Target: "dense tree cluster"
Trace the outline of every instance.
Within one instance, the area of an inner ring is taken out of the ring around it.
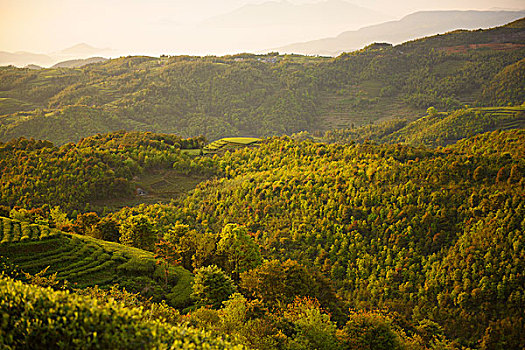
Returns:
[[[157,258],[171,265],[181,265],[198,275],[193,289],[196,306],[186,318],[189,323],[220,334],[229,334],[256,348],[316,348],[320,342],[336,348],[356,349],[370,346],[387,349],[454,346],[451,339],[465,346],[487,349],[497,347],[509,348],[522,346],[523,319],[522,310],[525,295],[523,233],[525,229],[524,176],[525,134],[522,129],[481,134],[445,148],[432,149],[394,144],[379,145],[369,141],[358,144],[330,144],[295,140],[285,136],[264,140],[259,147],[241,149],[221,155],[195,157],[191,160],[225,176],[201,184],[186,197],[171,203],[128,207],[102,217],[88,211],[69,218],[58,206],[28,209],[1,207],[1,212],[21,220],[43,223],[157,252]],[[151,134],[115,137],[100,135],[66,147],[87,148],[92,152],[132,152],[141,141],[147,143],[152,155],[175,163],[182,155],[169,144],[177,139]]]
[[[221,231],[225,222],[244,225],[257,241],[264,257],[282,260],[290,259],[319,270],[334,283],[339,295],[356,308],[385,307],[406,316],[414,326],[429,319],[443,327],[445,334],[473,347],[479,339],[502,339],[512,345],[521,344],[519,338],[504,337],[503,333],[518,334],[522,322],[520,305],[524,304],[523,255],[524,206],[523,199],[525,166],[522,156],[525,134],[521,131],[486,134],[442,150],[420,149],[397,145],[378,146],[370,143],[348,146],[296,142],[286,138],[269,140],[259,148],[227,154],[219,161],[229,177],[200,186],[185,201],[178,218],[190,226],[193,237]],[[261,267],[241,275],[241,283],[260,300],[268,300],[273,291],[265,285],[257,285],[267,278],[284,279],[275,268],[269,277],[252,277]]]
[[[71,143],[58,147],[47,141],[39,141],[21,138],[0,144],[0,204],[10,206],[21,206],[27,208],[37,207],[46,204],[52,206],[59,205],[68,211],[85,209],[85,204],[100,199],[132,195],[134,190],[130,181],[133,177],[151,169],[164,168],[189,168],[193,164],[191,171],[214,174],[216,170],[211,162],[205,159],[198,163],[179,150],[183,148],[201,148],[204,142],[204,138],[184,139],[171,135],[143,133],[114,132],[110,134],[99,135],[84,139],[76,144]]]

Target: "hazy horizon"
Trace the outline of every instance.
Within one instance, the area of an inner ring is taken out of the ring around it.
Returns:
[[[112,57],[128,54],[144,54],[153,55],[168,54],[219,55],[268,49],[299,41],[313,40],[336,35],[344,31],[355,30],[365,26],[401,18],[411,13],[426,10],[492,10],[497,9],[522,10],[524,6],[521,0],[490,1],[486,0],[442,1],[424,1],[406,0],[393,3],[384,0],[358,1],[328,0],[330,4],[323,7],[336,13],[338,8],[350,8],[351,4],[362,8],[363,13],[347,22],[342,14],[339,19],[329,13],[319,14],[314,13],[325,1],[293,0],[285,1],[237,0],[214,1],[210,0],[176,1],[162,0],[91,0],[49,0],[45,1],[31,0],[0,0],[1,22],[0,51],[15,52],[19,51],[50,54],[81,43],[86,43],[97,48],[111,48],[104,57]],[[246,5],[261,5],[257,7],[246,7]]]

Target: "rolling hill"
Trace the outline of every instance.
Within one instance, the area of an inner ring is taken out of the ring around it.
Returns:
[[[0,140],[5,141],[22,136],[50,140],[61,145],[97,133],[104,133],[122,129],[144,131],[177,133],[185,137],[203,135],[210,139],[232,136],[264,137],[306,131],[320,133],[329,130],[355,127],[385,121],[400,116],[418,119],[431,105],[441,111],[452,111],[466,105],[489,106],[495,103],[483,96],[483,91],[490,91],[505,74],[501,71],[523,59],[525,31],[522,20],[509,25],[488,30],[457,31],[416,40],[395,46],[373,45],[352,54],[344,54],[336,58],[325,58],[294,55],[257,55],[247,54],[219,57],[164,56],[159,58],[135,56],[109,60],[75,69],[58,68],[34,71],[8,67],[0,69]],[[496,104],[520,104],[519,97],[506,96]],[[520,85],[518,80],[514,87],[519,91]]]
[[[444,146],[456,143],[457,141],[490,131],[525,128],[525,106],[515,107],[498,107],[468,108],[460,109],[450,113],[443,112],[439,113],[434,111],[427,115],[411,122],[406,119],[396,119],[378,124],[374,124],[353,129],[342,129],[325,132],[324,140],[330,142],[340,142],[340,143],[372,141],[383,143],[402,143],[414,146],[425,146],[429,147]]]
[[[27,223],[0,217],[0,255],[8,258],[11,263],[16,265],[25,272],[35,274],[47,268],[44,277],[56,273],[59,280],[65,280],[79,288],[83,288],[96,285],[102,287],[118,284],[130,291],[143,293],[145,297],[153,297],[156,301],[165,300],[174,307],[183,308],[191,304],[190,297],[193,277],[190,272],[180,267],[170,267],[168,280],[169,284],[165,285],[163,265],[157,265],[153,253],[115,243],[99,240],[91,237],[62,232],[45,226]]]
[[[61,62],[55,64],[50,68],[79,68],[89,64],[97,63],[106,61],[108,59],[101,57],[90,57],[92,58],[81,59],[77,59],[69,60]]]

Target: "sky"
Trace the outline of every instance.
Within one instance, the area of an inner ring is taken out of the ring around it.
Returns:
[[[0,50],[9,52],[24,51],[49,54],[80,43],[85,43],[100,48],[111,48],[107,56],[116,56],[124,54],[223,54],[277,47],[293,42],[309,40],[338,35],[341,31],[358,29],[364,24],[351,21],[344,23],[340,21],[312,23],[291,23],[273,26],[257,27],[235,25],[227,26],[209,20],[232,12],[248,4],[261,4],[263,0],[0,0]],[[462,10],[471,9],[481,10],[492,9],[525,9],[525,0],[503,0],[499,1],[483,0],[346,0],[349,3],[370,9],[374,14],[365,18],[372,24],[395,19],[419,10],[456,9]],[[298,10],[301,5],[316,3],[322,0],[289,0]],[[256,22],[257,18],[248,20]],[[328,0],[336,2],[343,0]]]

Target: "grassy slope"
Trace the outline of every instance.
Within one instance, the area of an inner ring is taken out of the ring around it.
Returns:
[[[138,249],[111,242],[96,239],[91,237],[61,232],[44,226],[29,224],[6,218],[0,218],[0,255],[6,256],[23,270],[30,273],[37,273],[49,266],[47,274],[57,273],[57,278],[67,280],[71,283],[75,283],[79,287],[84,287],[97,285],[102,286],[117,283],[129,289],[134,289],[147,287],[154,288],[164,288],[164,294],[169,303],[177,307],[187,306],[190,302],[189,298],[193,277],[190,272],[180,267],[169,267],[169,286],[164,286],[164,271],[162,267],[157,265],[152,253]]]
[[[384,140],[388,142],[404,142],[409,144],[418,145],[422,144],[432,146],[452,144],[461,139],[466,138],[489,131],[521,128],[525,127],[525,107],[487,107],[485,108],[472,108],[451,113],[445,113],[434,116],[427,116],[411,123],[404,128],[395,132]]]

